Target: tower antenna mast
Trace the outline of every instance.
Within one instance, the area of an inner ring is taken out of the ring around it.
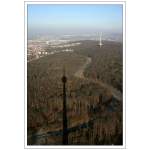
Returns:
[[[102,32],[100,35],[100,38],[99,45],[101,49],[102,44],[103,46],[102,41]]]

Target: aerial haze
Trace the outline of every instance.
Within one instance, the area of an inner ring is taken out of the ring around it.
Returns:
[[[85,4],[75,4],[77,5],[65,4],[61,5],[57,4],[57,5],[53,4],[49,5],[39,4],[33,4],[29,5],[28,6],[28,36],[30,39],[39,37],[40,36],[48,36],[46,35],[53,36],[60,36],[68,34],[71,35],[81,35],[88,34],[98,36],[100,35],[95,35],[101,32],[108,38],[113,36],[115,38],[120,39],[122,35],[122,24],[123,22],[122,5],[111,5],[99,4],[101,5],[95,4],[91,5]]]

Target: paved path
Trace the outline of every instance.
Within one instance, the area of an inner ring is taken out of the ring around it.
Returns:
[[[84,79],[85,77],[84,76],[84,72],[88,65],[91,63],[92,60],[89,56],[88,58],[87,56],[86,61],[79,69],[74,75],[76,77]]]
[[[88,78],[84,76],[84,72],[87,67],[92,61],[92,60],[89,56],[88,58],[87,56],[86,61],[79,69],[74,75],[76,77],[88,80],[94,83],[96,83],[100,84],[100,86],[104,87],[104,88],[109,90],[113,97],[117,99],[118,100],[122,100],[122,93],[120,91],[113,87],[107,84],[102,82],[103,81],[92,79],[93,78]]]

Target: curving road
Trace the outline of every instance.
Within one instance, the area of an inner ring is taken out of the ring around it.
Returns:
[[[87,67],[92,61],[93,60],[89,57],[86,57],[86,61],[85,62],[74,75],[76,77],[88,80],[92,82],[100,84],[100,85],[106,89],[108,89],[111,93],[114,98],[118,100],[122,100],[122,93],[120,91],[113,87],[107,84],[102,82],[102,81],[91,79],[93,78],[88,78],[84,76],[84,72]]]

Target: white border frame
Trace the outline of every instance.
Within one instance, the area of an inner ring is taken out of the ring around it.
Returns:
[[[24,106],[24,129],[24,149],[126,149],[126,1],[24,1],[24,87]],[[52,145],[46,146],[48,145],[42,146],[31,146],[27,145],[27,5],[30,4],[122,4],[123,6],[123,145],[121,146],[113,146],[93,145],[95,146],[87,145],[83,145],[79,146],[75,145],[72,146],[68,145],[67,146],[61,145]]]

